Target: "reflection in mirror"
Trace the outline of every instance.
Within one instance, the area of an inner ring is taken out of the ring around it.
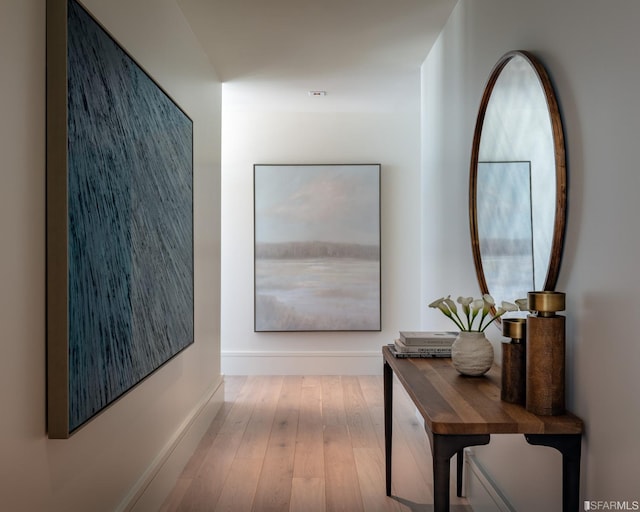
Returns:
[[[474,137],[471,167],[470,212],[473,251],[481,291],[492,295],[498,301],[525,297],[529,290],[553,290],[557,277],[562,247],[566,200],[564,146],[560,117],[549,79],[541,65],[527,52],[510,52],[499,61],[492,73],[483,96]]]
[[[514,162],[494,162],[478,162],[477,203],[479,247],[487,286],[496,299],[512,301],[525,295],[520,292],[535,289],[535,262],[533,238],[532,203],[530,161]]]

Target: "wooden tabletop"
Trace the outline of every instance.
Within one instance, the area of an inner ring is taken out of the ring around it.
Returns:
[[[383,350],[383,356],[414,402],[432,433],[445,435],[460,434],[478,434],[509,433],[534,434],[581,434],[583,430],[583,420],[568,412],[559,416],[538,416],[530,413],[522,406],[505,402],[500,399],[501,384],[500,369],[494,365],[486,375],[481,377],[468,377],[460,375],[452,365],[450,358],[395,358],[387,346]]]

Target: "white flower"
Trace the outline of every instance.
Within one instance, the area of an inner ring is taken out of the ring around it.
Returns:
[[[443,300],[444,302],[444,297],[440,297],[442,298],[437,299],[431,303],[430,303],[428,307],[432,308],[436,308]]]
[[[519,309],[517,305],[506,301],[502,301],[501,306],[501,308],[505,310],[505,312],[509,312],[516,311]]]
[[[461,330],[465,330],[457,314],[457,308],[454,302],[450,299],[450,295],[445,298],[443,297],[436,300],[429,304],[429,307],[434,308],[440,309],[440,311],[452,320]]]
[[[517,299],[516,304],[502,300],[500,307],[495,308],[495,301],[492,296],[488,294],[484,294],[482,298],[478,299],[471,297],[465,297],[459,296],[456,301],[461,304],[464,315],[462,319],[458,314],[456,303],[452,300],[450,295],[438,299],[429,304],[429,307],[440,309],[440,311],[452,320],[461,331],[471,331],[484,332],[488,325],[507,312],[516,311],[522,308],[522,301],[527,299]],[[477,328],[473,329],[473,325],[479,314],[480,318]]]
[[[472,309],[476,311],[476,312],[481,310],[484,306],[484,300],[482,299],[475,299],[472,303],[471,305]]]
[[[450,295],[444,299],[444,300],[450,311],[455,314],[457,313],[457,307],[455,303],[451,298],[450,300]]]

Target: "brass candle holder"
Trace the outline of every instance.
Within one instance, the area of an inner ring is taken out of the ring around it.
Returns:
[[[504,336],[512,339],[510,342],[502,343],[502,374],[501,399],[506,402],[520,404],[524,405],[526,398],[526,318],[504,318],[502,322]]]
[[[528,308],[531,312],[526,321],[527,338],[526,351],[526,407],[528,411],[540,415],[557,415],[565,413],[565,317],[555,314],[565,309],[565,294],[560,292],[541,291],[528,293]]]

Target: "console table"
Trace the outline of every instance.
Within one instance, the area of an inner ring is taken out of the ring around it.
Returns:
[[[464,447],[489,444],[491,434],[522,433],[529,444],[553,447],[561,452],[563,463],[563,512],[574,512],[579,510],[579,492],[582,420],[570,413],[558,416],[538,416],[530,413],[522,406],[505,402],[500,399],[500,370],[494,366],[484,377],[463,377],[454,369],[449,358],[395,358],[387,346],[382,348],[384,364],[384,395],[386,486],[387,497],[391,494],[393,377],[394,373],[423,417],[433,456],[434,512],[444,512],[449,510],[450,459],[457,454],[457,495],[462,496],[462,456]]]

